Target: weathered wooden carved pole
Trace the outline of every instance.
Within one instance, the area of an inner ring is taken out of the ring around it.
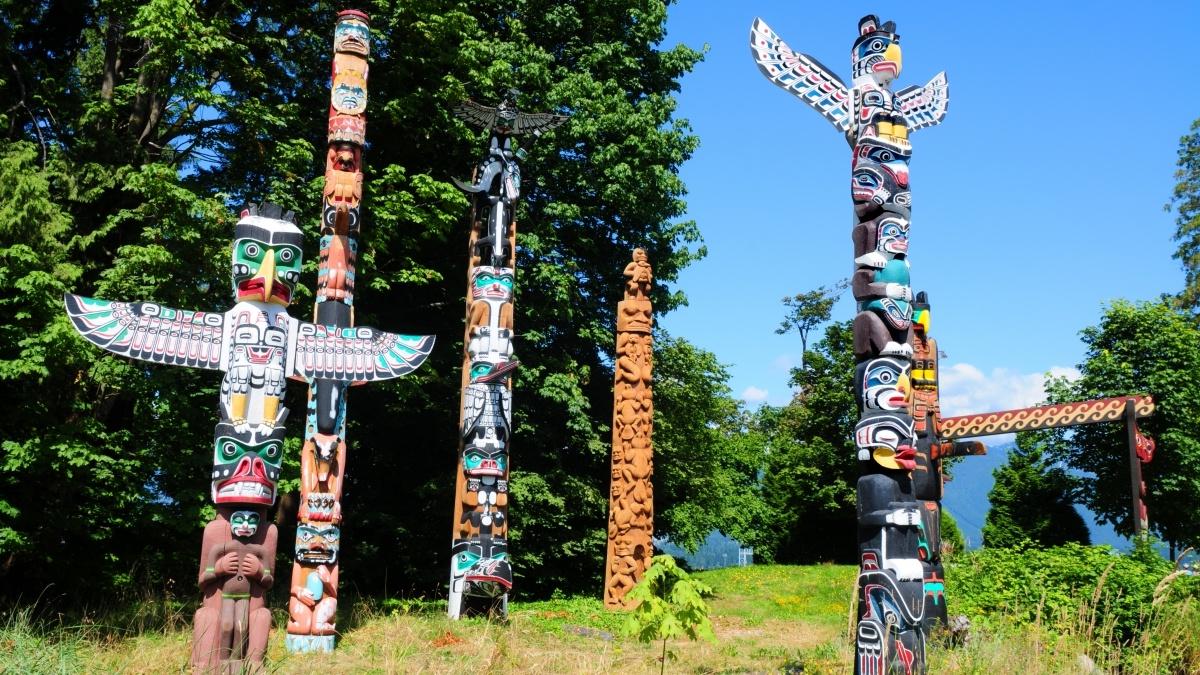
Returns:
[[[519,364],[513,357],[513,301],[515,282],[516,225],[514,215],[520,188],[520,171],[517,161],[524,155],[513,147],[511,137],[523,133],[539,134],[567,120],[563,115],[526,113],[518,111],[515,91],[511,91],[495,109],[467,101],[454,109],[457,116],[490,132],[488,154],[478,163],[473,184],[455,183],[472,197],[471,228],[469,243],[459,448],[452,536],[452,550],[448,615],[453,618],[475,613],[504,617],[507,612],[507,595],[512,586],[512,573],[507,550],[507,511],[511,418],[512,376]]]
[[[845,135],[852,148],[851,192],[856,223],[852,232],[856,270],[851,284],[859,309],[854,321],[855,391],[861,416],[854,433],[862,475],[858,481],[859,601],[855,673],[924,672],[926,631],[923,624],[925,567],[920,556],[923,531],[922,508],[913,490],[913,472],[917,465],[916,434],[910,408],[913,337],[908,251],[911,201],[908,166],[911,155],[909,132],[942,122],[948,106],[948,84],[942,72],[923,87],[912,86],[895,93],[889,88],[901,69],[900,39],[893,24],[869,15],[859,20],[859,35],[851,50],[852,83],[849,87],[814,58],[791,50],[760,18],[753,22],[750,38],[752,53],[763,74],[816,110]]]
[[[653,272],[644,250],[637,248],[623,273],[627,278],[624,300],[618,304],[610,500],[607,559],[605,572],[604,603],[610,609],[625,607],[624,595],[642,579],[653,555],[653,474],[652,337],[653,315],[649,295]]]

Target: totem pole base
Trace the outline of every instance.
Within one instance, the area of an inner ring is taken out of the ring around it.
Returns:
[[[491,620],[505,620],[508,614],[507,609],[508,595],[504,594],[496,597],[476,596],[465,595],[461,598],[459,610],[455,618],[482,617]]]
[[[286,650],[290,653],[330,652],[334,651],[336,644],[336,636],[332,635],[317,636],[307,635],[289,635],[286,636],[285,646]]]

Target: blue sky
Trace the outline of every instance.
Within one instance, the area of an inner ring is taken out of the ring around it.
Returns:
[[[947,415],[1037,404],[1044,372],[1068,373],[1084,356],[1078,331],[1097,322],[1103,306],[1114,298],[1149,299],[1180,289],[1184,277],[1172,254],[1173,215],[1162,209],[1171,193],[1178,140],[1200,114],[1200,88],[1194,85],[1192,26],[1200,22],[1200,2],[1124,3],[805,3],[762,0],[754,3],[684,2],[671,8],[666,44],[710,45],[706,59],[682,81],[677,115],[690,121],[702,145],[680,172],[689,190],[689,211],[705,237],[710,255],[685,271],[678,282],[691,304],[660,319],[665,329],[715,353],[732,371],[731,387],[748,401],[782,404],[789,400],[788,369],[799,361],[799,337],[774,334],[783,313],[781,298],[847,277],[852,267],[849,147],[829,122],[758,73],[748,50],[749,25],[759,15],[795,50],[812,55],[849,82],[849,54],[859,16],[873,12],[897,23],[905,60],[896,88],[923,83],[946,69],[952,98],[944,124],[913,133],[913,216],[910,243],[913,289],[930,293],[934,334],[947,356],[942,363],[943,407]],[[853,317],[849,292],[833,311],[837,320]]]

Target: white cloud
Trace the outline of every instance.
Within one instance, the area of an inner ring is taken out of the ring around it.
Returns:
[[[1003,368],[994,368],[989,375],[969,363],[958,363],[942,367],[939,374],[939,391],[942,416],[947,417],[976,413],[982,413],[1041,405],[1045,400],[1044,388],[1046,373],[1019,373]],[[1080,373],[1074,367],[1052,366],[1049,370],[1049,375],[1057,377],[1065,376],[1070,380],[1079,379]]]
[[[761,403],[767,400],[768,396],[768,390],[756,387],[752,385],[747,387],[741,394],[741,398],[748,403]]]

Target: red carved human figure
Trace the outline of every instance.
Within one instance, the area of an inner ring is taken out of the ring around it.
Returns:
[[[277,541],[277,529],[273,523],[260,528],[261,515],[258,511],[234,510],[230,507],[218,507],[218,516],[207,525],[204,531],[198,582],[203,593],[202,607],[195,614],[192,659],[193,670],[200,673],[239,672],[260,667],[265,652],[272,623],[270,611],[265,606],[264,594],[274,584],[273,567]]]

